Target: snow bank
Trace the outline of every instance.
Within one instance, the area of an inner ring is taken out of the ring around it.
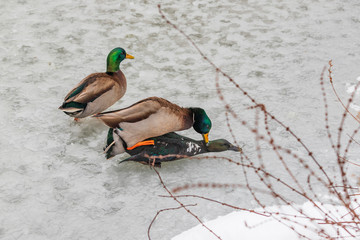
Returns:
[[[275,218],[280,219],[280,217],[268,217],[253,213],[242,211],[236,211],[211,221],[205,222],[206,225],[224,240],[241,240],[267,239],[286,240],[299,239],[297,232],[306,236],[310,239],[324,239],[324,236],[319,236],[318,231],[322,229],[328,234],[332,236],[337,236],[336,233],[337,228],[329,224],[323,224],[323,221],[310,221],[309,218],[303,218],[299,217],[295,218],[287,215],[299,215],[292,206],[273,206],[266,208],[267,212],[278,212],[285,215],[292,221],[276,220]],[[174,240],[187,240],[191,239],[202,240],[218,239],[206,229],[199,224],[199,225],[184,232],[171,239]],[[347,211],[345,207],[326,204],[322,206],[322,208],[339,219],[346,214],[344,221],[351,216],[347,215]],[[324,219],[318,209],[314,207],[312,203],[308,202],[300,206],[295,206],[297,209],[301,208],[308,217]],[[347,236],[343,230],[339,229],[341,236]],[[254,211],[263,212],[260,208]],[[295,231],[290,228],[292,225],[295,229]],[[349,237],[345,239],[356,239]],[[298,224],[293,223],[296,221]]]

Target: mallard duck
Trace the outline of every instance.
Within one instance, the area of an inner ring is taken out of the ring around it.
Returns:
[[[95,73],[91,74],[85,78],[67,94],[62,105],[58,108],[68,115],[75,118],[75,120],[89,116],[103,111],[112,105],[124,95],[126,90],[127,85],[125,76],[119,68],[120,63],[126,58],[133,59],[134,57],[126,53],[125,49],[119,48],[115,48],[108,54],[107,61],[107,71],[103,73]]]
[[[188,157],[194,156],[200,154],[211,152],[220,152],[230,150],[240,152],[243,150],[224,139],[219,139],[207,142],[209,143],[205,145],[204,141],[199,141],[189,138],[180,135],[173,132],[157,137],[148,139],[144,141],[142,145],[134,148],[130,150],[125,151],[132,156],[120,162],[133,161],[139,162],[145,164],[153,164],[159,167],[161,166],[161,162],[177,160]],[[109,137],[108,142],[112,142],[111,135],[110,133]],[[107,153],[106,158],[112,155]]]
[[[208,135],[211,128],[211,121],[204,110],[201,108],[183,108],[162,98],[156,97],[149,97],[134,104],[129,107],[118,110],[101,113],[93,116],[100,119],[108,126],[113,129],[112,132],[114,139],[121,138],[122,144],[118,144],[117,153],[118,154],[125,151],[125,148],[131,148],[136,144],[148,138],[160,136],[170,132],[184,130],[193,127],[197,133],[201,133],[206,144],[208,141]]]

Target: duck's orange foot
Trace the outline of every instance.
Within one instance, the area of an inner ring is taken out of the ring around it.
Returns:
[[[154,140],[147,140],[145,141],[139,142],[131,147],[128,147],[127,150],[132,150],[138,147],[143,146],[150,145],[154,145]]]
[[[76,122],[79,122],[81,120],[78,118],[74,118],[75,123]]]

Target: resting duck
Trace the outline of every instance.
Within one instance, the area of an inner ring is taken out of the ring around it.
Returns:
[[[58,108],[68,115],[75,118],[77,120],[100,112],[111,106],[125,94],[127,84],[125,76],[119,68],[120,63],[126,58],[133,59],[134,57],[126,53],[125,49],[119,48],[115,48],[108,54],[107,61],[107,71],[104,73],[95,73],[91,74],[85,78],[73,89],[67,94],[62,105]]]
[[[142,143],[142,145],[137,147],[130,150],[125,151],[132,156],[120,162],[130,161],[134,161],[139,162],[145,164],[153,164],[158,167],[161,167],[161,162],[177,160],[184,158],[193,156],[209,152],[220,152],[230,150],[240,152],[242,151],[242,149],[233,145],[224,139],[218,139],[213,141],[209,141],[207,145],[203,141],[199,141],[188,138],[172,132],[161,136],[148,139]],[[106,154],[107,159],[112,156],[112,151],[111,146]],[[109,134],[108,143],[109,145],[113,141],[111,134]]]
[[[205,143],[208,143],[208,134],[211,128],[211,122],[205,111],[200,108],[183,108],[162,98],[156,97],[149,97],[134,104],[129,107],[118,110],[101,113],[93,116],[98,118],[111,128],[112,134],[117,146],[116,148],[117,154],[125,152],[125,148],[132,148],[136,144],[146,139],[163,135],[170,132],[184,130],[192,127],[203,136]]]

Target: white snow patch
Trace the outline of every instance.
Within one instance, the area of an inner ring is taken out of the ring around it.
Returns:
[[[336,237],[337,235],[337,228],[329,224],[321,224],[323,221],[311,221],[307,218],[303,218],[299,217],[295,218],[291,216],[288,218],[299,223],[299,224],[284,221],[280,222],[274,218],[268,217],[253,213],[242,211],[236,211],[227,215],[219,217],[216,219],[211,221],[205,222],[205,225],[224,240],[243,240],[266,239],[287,240],[300,239],[296,231],[306,236],[310,239],[325,239],[316,232],[322,229],[331,236]],[[171,239],[174,240],[188,240],[192,239],[201,240],[207,240],[218,239],[200,224],[199,225],[184,232]],[[317,208],[310,202],[307,202],[300,206],[296,206],[296,208],[301,208],[306,215],[310,217],[323,219]],[[335,215],[339,219],[349,212],[342,206],[336,206],[328,204],[324,204],[321,208]],[[280,212],[280,214],[295,215],[300,216],[291,206],[273,206],[265,209],[270,212]],[[355,239],[346,234],[343,229],[339,228],[340,236],[346,236],[346,239]],[[341,221],[351,220],[349,214],[344,218]],[[263,212],[260,208],[254,211]],[[294,227],[295,231],[291,230],[290,226]],[[355,230],[351,233],[356,235]],[[302,227],[307,225],[307,228]]]

